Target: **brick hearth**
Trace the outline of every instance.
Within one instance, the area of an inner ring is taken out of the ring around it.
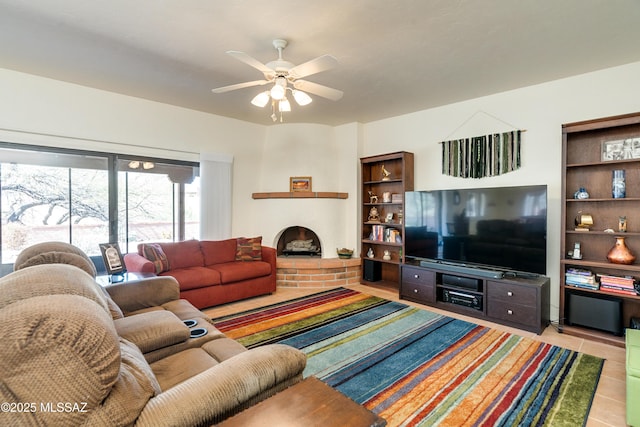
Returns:
[[[360,282],[360,258],[343,259],[335,258],[293,257],[278,257],[276,263],[277,268],[276,281],[278,287],[317,287],[324,288],[344,286],[351,284],[356,284]]]

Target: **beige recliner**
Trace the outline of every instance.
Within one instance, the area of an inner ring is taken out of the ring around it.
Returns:
[[[135,307],[144,306],[129,316],[114,317],[114,303],[89,274],[77,266],[63,263],[36,264],[25,267],[19,266],[18,270],[0,280],[0,400],[21,411],[0,412],[0,425],[143,425],[158,426],[169,425],[196,426],[216,423],[301,380],[307,356],[292,347],[274,344],[249,350],[221,334],[183,350],[174,344],[159,348],[172,348],[166,355],[155,354],[150,363],[139,346],[157,346],[164,338],[163,328],[156,329],[141,338],[139,331],[132,337],[139,340],[139,345],[124,337],[119,331],[118,322],[140,316],[177,315],[162,306],[150,306],[143,301],[141,290]],[[157,298],[158,293],[152,292],[150,298]]]
[[[215,328],[209,318],[187,301],[180,298],[178,281],[171,277],[152,277],[138,280],[130,280],[125,283],[111,284],[104,288],[94,281],[93,285],[104,294],[119,335],[137,345],[150,363],[177,352],[192,348],[196,348],[213,339],[226,337]],[[64,264],[76,266],[95,279],[97,270],[90,258],[80,249],[68,243],[51,241],[36,244],[21,251],[14,264],[14,271],[37,265]],[[203,330],[208,331],[202,336],[191,338],[191,332],[195,329]],[[186,320],[196,322],[191,331],[183,322]]]

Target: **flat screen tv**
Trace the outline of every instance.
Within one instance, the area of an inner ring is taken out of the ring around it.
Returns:
[[[497,269],[507,271],[542,274],[546,274],[547,185],[480,188],[405,192],[405,259],[426,260]]]

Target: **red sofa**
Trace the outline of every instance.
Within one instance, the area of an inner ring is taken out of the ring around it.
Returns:
[[[134,272],[154,273],[163,276],[172,276],[178,281],[180,288],[180,297],[186,299],[199,309],[270,293],[276,291],[276,249],[262,246],[260,238],[249,239],[232,239],[217,241],[192,240],[177,242],[138,244],[138,253],[129,253],[123,256],[127,271]],[[247,240],[253,243],[253,250],[248,256],[246,250]]]

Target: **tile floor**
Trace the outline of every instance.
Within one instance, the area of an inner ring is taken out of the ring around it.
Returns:
[[[593,355],[606,359],[594,400],[587,423],[587,427],[601,427],[608,426],[621,427],[626,426],[625,419],[625,350],[621,348],[595,342],[576,337],[558,333],[554,327],[550,326],[540,335],[461,315],[429,307],[403,300],[402,302],[438,312],[449,316],[456,317],[480,324],[541,340],[555,345]],[[212,308],[204,311],[211,317],[216,317],[295,298],[324,290],[317,288],[279,288],[274,294],[250,299]],[[348,287],[358,291],[392,300],[399,300],[398,293],[391,290],[358,284]]]

